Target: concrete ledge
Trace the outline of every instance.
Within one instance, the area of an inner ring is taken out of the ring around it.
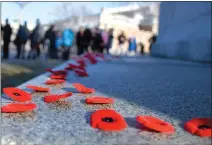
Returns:
[[[171,58],[186,60],[196,61],[203,62],[207,62],[211,63],[212,62],[211,45],[211,40],[195,40],[193,41],[181,41],[168,43],[164,44],[160,43],[157,43],[152,46],[151,55],[153,56],[157,56]]]
[[[16,113],[1,113],[1,145],[139,145],[144,144],[153,145],[157,144],[174,145],[180,144],[207,145],[211,144],[211,139],[191,135],[183,129],[183,124],[188,120],[195,117],[211,117],[210,108],[211,110],[211,68],[209,64],[203,64],[170,60],[157,59],[149,57],[138,57],[134,58],[124,57],[120,59],[107,62],[100,62],[95,65],[88,65],[87,70],[90,77],[82,78],[76,76],[72,71],[68,72],[67,80],[64,84],[51,86],[43,84],[49,77],[49,73],[45,73],[33,79],[26,82],[18,87],[28,92],[32,93],[32,102],[36,103],[38,107],[36,110],[30,112]],[[120,132],[106,132],[90,127],[90,116],[93,111],[104,108],[111,108],[117,111],[126,119],[128,126],[126,129]],[[137,125],[135,118],[138,115],[149,115],[157,117],[170,123],[175,127],[175,133],[171,135],[163,134],[141,130]],[[96,93],[92,95],[110,97],[115,98],[115,102],[113,106],[100,105],[86,105],[83,100],[93,94],[81,94],[74,91],[72,83],[77,82],[96,89]],[[60,94],[68,92],[73,92],[72,96],[65,99],[63,103],[53,103],[47,104],[43,101],[43,97],[49,93],[36,93],[30,90],[26,89],[26,85],[33,85],[31,84],[51,88],[51,94]],[[72,60],[69,61],[55,68],[55,70],[64,69],[69,62],[75,62]],[[1,97],[1,104],[4,105],[14,101]]]

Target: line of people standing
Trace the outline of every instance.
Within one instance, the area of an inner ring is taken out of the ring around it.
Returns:
[[[47,31],[45,32],[43,28],[40,23],[40,19],[37,19],[35,28],[34,28],[31,33],[27,27],[27,22],[24,23],[24,25],[20,25],[18,30],[16,34],[15,40],[13,41],[15,45],[17,50],[16,57],[18,59],[20,58],[25,59],[25,46],[28,40],[30,41],[30,46],[31,48],[28,54],[27,59],[35,59],[39,57],[40,57],[41,52],[41,48],[45,48],[46,45],[48,50],[47,53],[48,57],[52,59],[57,59],[58,57],[58,52],[64,53],[63,54],[61,58],[65,60],[69,59],[70,48],[71,48],[73,42],[74,36],[74,32],[70,29],[66,29],[61,32],[62,31],[56,31],[54,25],[51,25]],[[9,56],[9,45],[11,41],[12,31],[12,29],[9,23],[8,19],[6,19],[6,25],[1,27],[2,32],[3,36],[4,45],[3,46],[3,58],[8,60]],[[62,33],[61,36],[56,34],[61,33]],[[57,43],[60,42],[62,43]]]
[[[113,35],[113,29],[108,30],[110,31],[102,30],[101,30],[97,27],[96,27],[92,30],[91,30],[87,27],[85,28],[81,27],[77,33],[76,37],[77,53],[79,55],[83,54],[83,53],[88,51],[89,49],[89,48],[94,52],[96,52],[103,53],[104,49],[109,53],[109,49],[112,47]]]

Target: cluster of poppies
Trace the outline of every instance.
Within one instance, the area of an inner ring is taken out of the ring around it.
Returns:
[[[90,118],[90,124],[93,128],[97,128],[106,131],[120,131],[127,128],[127,123],[124,118],[120,114],[115,111],[111,109],[101,109],[103,110],[98,110],[93,113]],[[82,77],[89,76],[85,68],[86,64],[85,59],[89,60],[90,64],[96,64],[97,62],[96,56],[104,60],[108,60],[101,54],[95,54],[87,53],[82,56],[75,59],[78,64],[68,64],[65,70],[61,70],[53,71],[51,68],[46,70],[51,73],[50,79],[45,82],[45,84],[59,84],[65,82],[68,70],[72,70],[79,76],[84,76]],[[12,113],[29,111],[34,110],[37,106],[35,103],[31,103],[32,98],[30,94],[18,88],[11,87],[9,88],[4,88],[3,91],[7,96],[14,100],[18,102],[31,102],[29,103],[13,103],[7,104],[1,107],[1,112],[6,113]],[[138,116],[134,119],[141,125],[141,129],[151,131],[164,133],[171,134],[175,132],[174,127],[169,123],[152,116]],[[192,134],[204,137],[212,137],[212,119],[208,118],[194,118],[184,124],[184,129]],[[85,101],[86,104],[114,104],[114,98],[108,98],[100,96],[93,96],[91,97],[87,97]],[[68,92],[63,94],[54,94],[48,95],[43,98],[46,103],[51,103],[56,102],[62,99],[72,96],[72,92]],[[73,83],[73,85],[78,92],[83,93],[94,93],[95,89],[87,87],[79,83]],[[26,87],[31,89],[37,92],[49,92],[51,89],[42,87],[39,86],[27,85]]]

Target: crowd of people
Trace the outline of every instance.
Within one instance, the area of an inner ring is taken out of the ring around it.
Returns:
[[[64,60],[68,60],[70,55],[71,49],[73,45],[74,39],[76,40],[77,51],[77,55],[81,55],[85,52],[90,51],[102,53],[104,52],[109,53],[109,49],[112,48],[113,40],[114,38],[113,33],[113,29],[105,30],[101,30],[96,26],[93,30],[87,27],[83,28],[82,26],[76,34],[70,29],[65,29],[62,31],[56,30],[54,25],[51,25],[45,33],[40,23],[39,19],[37,19],[35,28],[30,32],[27,26],[27,22],[24,23],[24,25],[20,25],[14,41],[12,42],[15,44],[17,51],[16,58],[18,59],[20,58],[25,59],[25,46],[28,40],[30,43],[31,48],[27,56],[27,59],[35,59],[39,57],[41,52],[41,48],[47,47],[47,53],[49,58],[54,59],[60,58]],[[122,31],[117,38],[118,42],[118,49],[122,52],[125,43],[128,42],[128,52],[135,52],[138,46],[140,46],[142,55],[144,52],[144,47],[142,43],[136,44],[136,37],[133,35],[127,38]],[[0,26],[3,33],[3,39],[4,43],[3,48],[3,58],[8,60],[9,54],[9,46],[11,39],[12,29],[9,23],[8,19],[6,19],[6,23],[4,27]],[[149,43],[154,43],[155,39],[151,39]]]

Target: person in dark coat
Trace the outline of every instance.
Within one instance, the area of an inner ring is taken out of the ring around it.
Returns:
[[[54,31],[54,27],[56,26],[52,25],[50,27],[46,32],[44,38],[45,40],[49,40],[50,45],[49,43],[48,53],[50,58],[53,59],[57,59],[57,51],[55,41],[56,43],[56,32]]]
[[[141,55],[145,54],[144,53],[144,46],[142,42],[140,42],[139,45],[141,50],[140,51]]]
[[[122,54],[124,50],[123,51],[124,47],[124,44],[126,40],[126,38],[123,31],[122,31],[120,35],[118,36],[119,48],[121,50],[119,50],[121,53]]]
[[[149,47],[150,53],[151,54],[152,45],[156,42],[157,38],[157,35],[153,34],[153,36],[149,39],[150,45]]]
[[[40,56],[40,45],[42,42],[44,37],[43,32],[42,25],[41,27],[40,21],[38,18],[36,21],[36,26],[32,32],[30,36],[31,44],[31,50],[28,57],[30,59],[32,55],[32,57],[34,60],[35,58]]]
[[[25,50],[25,45],[29,37],[29,31],[27,27],[27,21],[26,23],[25,21],[24,26],[22,26],[20,25],[15,41],[15,42],[17,49],[17,53],[16,58],[19,59],[20,57],[20,55],[22,55],[22,59],[24,59],[25,55],[24,56]]]
[[[88,51],[88,48],[91,44],[92,37],[92,33],[90,29],[87,27],[86,28],[84,31],[84,39],[83,44],[84,42],[84,48],[83,52],[86,51]]]
[[[9,23],[8,19],[6,19],[6,24],[3,29],[3,33],[4,31],[3,35],[3,39],[4,43],[3,48],[3,57],[4,59],[8,59],[9,55],[9,48],[10,40],[12,33],[12,29]]]
[[[100,48],[103,48],[103,44],[104,46],[101,34],[99,29],[97,28],[95,28],[94,31],[94,33],[92,41],[92,49],[94,52],[98,52],[103,53],[103,49]]]
[[[77,32],[76,39],[77,51],[77,55],[79,55],[83,54],[85,45],[84,44],[84,32],[83,28],[79,28],[81,29]]]
[[[113,35],[113,29],[110,29],[109,32],[108,36],[109,34],[108,38],[109,36],[108,41],[108,42],[106,46],[107,53],[109,54],[109,49],[112,48],[113,38],[114,38]]]

